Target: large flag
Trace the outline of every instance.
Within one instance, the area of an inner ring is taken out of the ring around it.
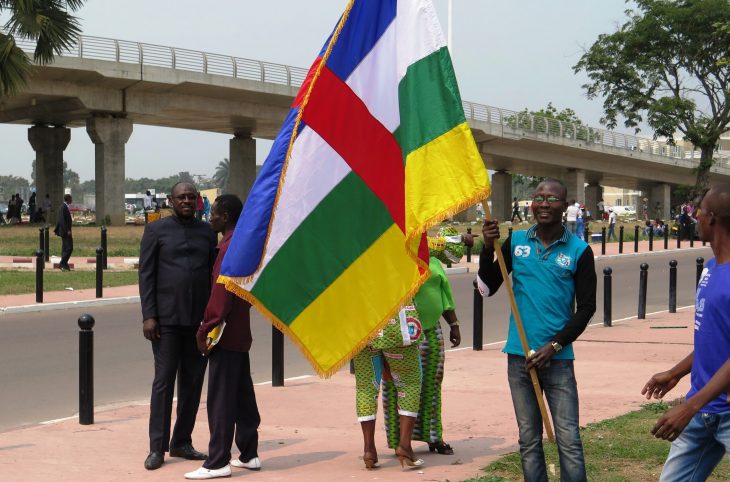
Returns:
[[[255,306],[298,345],[320,375],[330,376],[366,344],[428,277],[428,252],[423,232],[440,221],[486,198],[489,194],[488,176],[465,117],[450,57],[431,0],[355,0],[350,3],[311,68],[301,88],[248,197],[223,264],[219,282]]]

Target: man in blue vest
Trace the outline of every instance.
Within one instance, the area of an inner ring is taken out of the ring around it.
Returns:
[[[730,298],[728,287],[730,283],[730,185],[713,186],[703,198],[697,219],[701,241],[710,241],[714,257],[708,261],[699,283],[696,294],[694,334],[694,351],[668,371],[656,373],[645,385],[641,392],[648,398],[661,398],[685,376],[691,373],[691,387],[684,402],[665,413],[654,426],[652,433],[658,438],[672,441],[672,445],[660,479],[663,482],[677,481],[706,480],[726,453],[730,453]]]
[[[508,380],[519,430],[519,443],[524,480],[546,482],[548,478],[542,443],[542,419],[529,372],[534,368],[549,405],[557,437],[561,476],[562,481],[586,481],[584,454],[579,432],[579,403],[573,364],[574,357],[572,343],[585,329],[596,308],[596,278],[593,252],[590,247],[562,225],[562,214],[567,208],[567,190],[559,180],[547,179],[538,185],[534,193],[531,207],[536,224],[523,231],[516,231],[501,246],[508,272],[512,273],[514,294],[528,340],[529,352],[524,354],[513,314],[510,318],[508,338],[503,350],[508,356]],[[482,232],[485,242],[481,255],[477,282],[481,294],[492,296],[502,284],[503,279],[494,255],[494,241],[499,238],[498,221],[485,221]]]

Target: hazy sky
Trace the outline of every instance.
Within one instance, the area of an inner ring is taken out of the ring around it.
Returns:
[[[581,87],[586,78],[571,71],[584,49],[594,42],[599,34],[611,32],[624,21],[627,5],[624,0],[587,1],[583,0],[453,0],[453,61],[464,100],[515,110],[540,110],[550,101],[559,108],[572,107],[587,124],[598,126],[602,113],[600,100],[588,101]],[[211,52],[308,68],[346,5],[347,0],[212,0],[205,2],[186,0],[89,0],[79,12],[84,35],[121,39]],[[126,177],[163,177],[182,171],[211,176],[218,162],[228,155],[228,135],[136,125],[126,148]],[[27,140],[27,126],[0,125],[0,174],[12,174],[30,178],[31,162],[35,155]],[[84,181],[94,177],[94,147],[83,128],[72,129],[72,139],[65,153],[65,159]],[[434,0],[445,34],[447,29],[447,0]],[[257,142],[257,162],[263,162],[271,145],[267,140]]]

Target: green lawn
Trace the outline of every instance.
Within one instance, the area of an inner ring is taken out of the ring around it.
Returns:
[[[44,272],[44,292],[64,290],[68,288],[79,289],[95,288],[96,284],[95,271],[78,271],[64,272],[48,270]],[[35,272],[31,270],[0,270],[0,295],[35,293]],[[121,271],[117,272],[105,271],[103,279],[103,287],[130,285],[138,284],[138,272],[134,271]]]
[[[0,227],[0,256],[32,256],[39,247],[39,225],[4,226]],[[128,226],[112,226],[107,228],[107,238],[108,256],[139,257],[139,246],[144,226]],[[96,255],[96,248],[100,246],[100,228],[93,226],[73,226],[74,246],[73,256],[92,257]],[[61,239],[53,234],[53,227],[50,228],[49,238],[51,255],[61,255]]]
[[[584,446],[588,479],[592,482],[624,482],[657,481],[670,447],[670,443],[654,438],[649,432],[661,414],[668,409],[668,405],[654,403],[645,405],[640,410],[612,419],[589,425],[580,431]],[[483,469],[486,474],[476,479],[468,479],[473,482],[523,481],[519,453],[510,453]],[[545,443],[546,460],[548,465],[554,464],[557,475],[550,475],[550,482],[559,480],[559,462],[555,444]],[[726,456],[708,480],[713,481],[721,481],[730,480],[730,466]]]

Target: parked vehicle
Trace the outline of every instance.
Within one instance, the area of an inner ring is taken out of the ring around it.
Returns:
[[[636,217],[636,211],[635,206],[627,205],[619,205],[617,206],[613,206],[611,209],[620,217],[626,216],[627,217]]]

